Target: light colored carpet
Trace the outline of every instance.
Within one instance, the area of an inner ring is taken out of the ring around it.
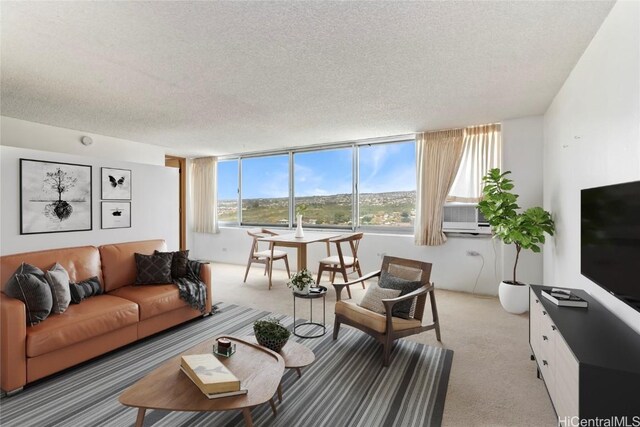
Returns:
[[[408,339],[435,346],[443,346],[455,352],[444,411],[443,426],[553,426],[557,424],[554,411],[543,383],[536,378],[535,362],[530,361],[530,348],[528,342],[528,315],[512,315],[505,312],[496,298],[476,297],[468,294],[437,289],[436,296],[441,321],[442,343],[438,343],[432,330]],[[261,266],[252,267],[246,284],[242,283],[245,266],[215,263],[213,267],[213,301],[221,301],[291,315],[293,306],[291,292],[286,286],[286,272],[274,269],[273,278],[274,287],[269,291],[267,278],[263,276]],[[327,323],[332,324],[335,294],[332,290],[327,297]],[[297,315],[309,319],[307,304],[296,304]],[[364,293],[362,288],[352,288],[354,300],[359,301]],[[317,302],[314,308],[314,320],[320,313],[321,303]],[[327,285],[329,279],[324,279],[322,284]]]

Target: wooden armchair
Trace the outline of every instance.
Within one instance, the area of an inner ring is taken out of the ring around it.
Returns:
[[[318,273],[316,283],[319,285],[323,272],[331,272],[330,281],[333,284],[336,272],[342,274],[344,282],[348,282],[348,269],[352,269],[353,272],[357,272],[359,277],[362,277],[362,274],[357,253],[360,241],[363,237],[363,233],[352,233],[333,238],[327,241],[327,257],[319,261]],[[343,249],[341,244],[348,244],[351,255],[347,255]],[[331,256],[331,244],[335,244],[337,255]],[[350,289],[347,285],[347,291],[350,299],[351,293]],[[364,290],[364,282],[362,285]]]
[[[381,270],[366,275],[348,283],[333,284],[336,291],[337,299],[335,307],[335,321],[333,335],[333,340],[337,339],[340,327],[343,323],[364,331],[380,342],[383,346],[383,366],[389,366],[391,350],[395,340],[404,337],[435,329],[437,341],[441,341],[440,328],[434,290],[434,284],[429,282],[432,264],[424,262],[393,257],[384,256]],[[386,313],[380,314],[359,306],[355,303],[341,300],[341,291],[345,287],[380,276],[383,270],[394,276],[413,281],[421,281],[423,286],[415,291],[400,297],[382,300]],[[393,305],[413,298],[417,298],[414,319],[407,319],[391,316]],[[422,325],[427,297],[427,293],[430,297],[433,322],[427,325]]]
[[[253,239],[252,245],[244,278],[245,284],[252,263],[265,264],[264,275],[268,273],[269,285],[270,290],[272,286],[272,273],[273,261],[283,259],[286,267],[288,277],[291,277],[289,266],[287,253],[285,251],[275,250],[275,245],[272,241],[269,245],[269,249],[260,251],[259,248],[259,238],[276,235],[278,233],[265,229],[252,229],[247,231],[247,232]]]

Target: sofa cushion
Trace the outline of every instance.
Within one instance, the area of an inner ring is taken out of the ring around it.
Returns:
[[[84,300],[90,297],[102,294],[103,293],[99,282],[97,277],[94,277],[78,283],[71,283],[70,286],[71,299],[74,304],[78,304]]]
[[[359,324],[381,333],[385,333],[386,329],[386,316],[369,310],[359,306],[356,303],[344,301],[337,301],[335,307],[335,313],[342,315],[354,321]],[[422,326],[421,325],[421,321],[416,319],[405,319],[396,317],[392,317],[393,327],[395,331],[403,330]]]
[[[109,292],[123,286],[131,285],[135,282],[136,276],[136,265],[134,257],[134,253],[153,254],[155,250],[162,251],[166,251],[166,245],[164,240],[150,240],[144,241],[99,246],[100,257],[102,261],[103,281],[101,281],[105,292]]]
[[[69,276],[65,269],[57,262],[52,268],[45,272],[45,278],[49,285],[52,293],[53,304],[51,312],[54,313],[63,313],[67,308],[71,302],[70,281]]]
[[[182,278],[187,274],[187,268],[188,262],[189,250],[170,252],[168,253],[172,254],[171,271],[171,275],[173,279]],[[163,253],[156,250],[153,254]]]
[[[124,299],[109,295],[101,295],[89,299],[80,304],[72,304],[63,314],[52,314],[43,322],[35,326],[27,328],[26,352],[28,357],[36,357],[104,334],[137,323],[139,318],[138,307],[134,302]]]
[[[42,271],[37,267],[24,263],[22,263],[11,277],[5,286],[4,292],[11,297],[20,300],[25,304],[27,325],[36,325],[48,317],[51,311],[53,303],[51,291]]]
[[[139,305],[140,315],[140,320],[144,320],[173,310],[183,308],[188,306],[186,302],[180,298],[177,286],[173,284],[164,284],[152,286],[129,286],[123,287],[111,292],[110,295],[118,296],[134,302]]]
[[[158,284],[167,283],[172,281],[171,267],[173,254],[158,252],[152,255],[145,255],[137,253],[134,254],[136,263],[137,272],[135,284]]]

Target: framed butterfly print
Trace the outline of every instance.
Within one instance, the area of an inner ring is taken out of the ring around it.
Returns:
[[[132,186],[131,180],[132,174],[131,170],[125,169],[109,168],[103,167],[101,170],[101,198],[107,200],[131,200],[131,190]]]

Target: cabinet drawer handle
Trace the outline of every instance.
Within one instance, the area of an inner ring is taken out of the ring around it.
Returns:
[[[544,366],[548,366],[548,362],[545,360],[542,361]]]
[[[555,330],[553,331],[557,330],[557,327],[555,325],[551,325],[552,330]]]
[[[544,335],[542,336],[543,340],[546,340],[544,341],[548,340],[548,337]]]
[[[542,313],[543,315],[547,315],[547,312],[543,310]]]
[[[535,303],[539,303],[539,300],[537,299],[535,299]]]

